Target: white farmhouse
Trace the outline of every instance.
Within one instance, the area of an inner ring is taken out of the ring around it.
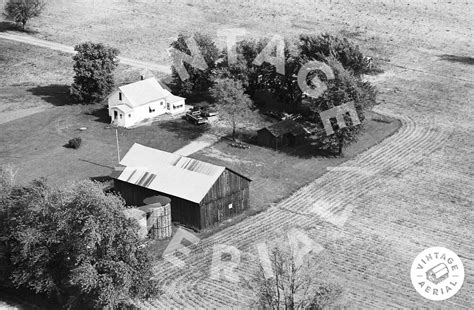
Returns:
[[[146,119],[152,118],[165,113],[175,114],[185,112],[185,98],[173,95],[170,91],[164,89],[154,77],[143,79],[143,80],[122,86],[112,93],[108,98],[108,108],[112,123],[122,127],[130,127]]]

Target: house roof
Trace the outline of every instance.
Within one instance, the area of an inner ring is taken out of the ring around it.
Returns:
[[[166,102],[173,103],[180,101],[185,98],[177,96],[176,96],[170,93],[170,95],[166,97]]]
[[[163,88],[159,82],[153,77],[149,78],[125,85],[119,87],[119,89],[127,98],[131,107],[137,107],[158,100],[167,98],[171,96],[178,97],[171,94],[171,92]],[[183,98],[179,97],[181,99],[185,99]]]
[[[302,125],[291,119],[287,119],[267,127],[259,130],[267,130],[275,136],[275,137],[279,137],[285,134],[291,133],[296,136],[301,135],[305,135],[308,133]]]
[[[121,168],[117,169],[112,175],[116,179],[151,189],[166,194],[174,196],[197,203],[199,204],[226,168],[175,154],[151,148],[135,143],[130,149],[120,162]]]
[[[128,106],[124,104],[120,105],[118,105],[111,107],[114,108],[115,108],[125,113],[128,113],[133,111],[133,109]]]

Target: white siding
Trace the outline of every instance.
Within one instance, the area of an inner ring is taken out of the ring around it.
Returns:
[[[136,120],[136,121],[140,121],[146,119],[158,116],[164,114],[166,111],[165,107],[163,100],[159,101],[157,101],[150,103],[134,108],[134,112]],[[150,112],[150,109],[155,111]],[[161,106],[160,102],[163,102]]]
[[[118,112],[117,123],[119,126],[128,127],[132,126],[144,120],[156,117],[165,113],[177,114],[185,112],[185,99],[169,104],[169,111],[167,108],[168,104],[164,98],[159,100],[155,101],[133,108],[125,94],[122,93],[122,100],[119,99],[120,90],[117,90],[111,94],[108,99],[108,104],[109,116],[111,117],[111,121],[114,121],[114,111]],[[133,111],[125,113],[116,107],[122,105],[126,105]],[[120,114],[122,114],[122,118],[120,118]]]
[[[169,113],[174,114],[176,114],[185,112],[185,99],[178,101],[170,104],[170,108]]]

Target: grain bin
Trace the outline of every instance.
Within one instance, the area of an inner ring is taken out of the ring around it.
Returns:
[[[153,239],[157,239],[159,240],[168,238],[172,236],[171,209],[171,201],[169,198],[162,196],[154,196],[148,198],[144,200],[145,206],[139,208],[147,213],[147,225],[150,237]]]

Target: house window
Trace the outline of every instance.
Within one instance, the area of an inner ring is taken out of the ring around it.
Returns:
[[[131,114],[128,114],[128,117],[131,118]]]
[[[150,106],[149,109],[149,113],[151,113],[155,112],[155,109],[152,109]]]
[[[120,114],[120,119],[122,119],[122,114]]]
[[[163,106],[164,102],[162,101],[160,101],[160,105]]]
[[[123,93],[119,92],[119,100],[122,101],[122,94]]]

